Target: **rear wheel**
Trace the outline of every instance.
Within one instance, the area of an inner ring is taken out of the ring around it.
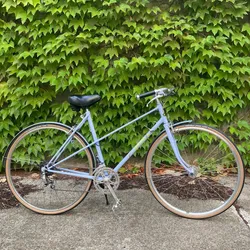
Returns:
[[[70,127],[56,123],[40,123],[23,130],[15,137],[5,154],[4,162],[6,171],[6,175],[7,181],[12,192],[18,200],[26,207],[36,212],[44,214],[59,214],[67,211],[78,205],[87,195],[92,184],[92,180],[61,174],[44,172],[43,168],[49,161],[68,137],[70,133]],[[74,170],[91,174],[93,173],[94,161],[93,154],[90,149],[87,149],[57,166],[62,169]],[[60,157],[57,162],[74,152],[86,146],[86,142],[80,134],[76,133]]]
[[[199,219],[211,217],[220,214],[231,206],[238,197],[243,187],[244,181],[244,169],[242,160],[238,151],[234,144],[222,133],[208,126],[190,124],[188,125],[180,125],[173,128],[173,132],[181,155],[186,162],[194,168],[195,172],[193,177],[188,176],[184,169],[177,161],[167,137],[166,132],[163,132],[153,143],[150,148],[146,159],[145,172],[147,181],[151,191],[156,199],[166,208],[172,212],[183,217]]]

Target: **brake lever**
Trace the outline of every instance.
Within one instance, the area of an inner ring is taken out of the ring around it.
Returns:
[[[166,96],[171,96],[175,95],[175,93],[174,88],[170,89],[167,89],[167,94],[163,89],[159,89],[162,91],[155,94],[157,95],[149,101],[146,105],[146,107],[148,107],[150,103],[157,99],[165,96],[168,97]]]
[[[159,98],[165,96],[163,95],[158,95],[156,96],[152,99],[146,104],[146,107],[148,107],[150,103]]]

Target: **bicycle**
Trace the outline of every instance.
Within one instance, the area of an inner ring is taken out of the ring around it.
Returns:
[[[6,151],[3,160],[6,171],[7,182],[13,194],[21,204],[35,212],[43,214],[58,214],[63,213],[77,206],[87,195],[93,182],[96,189],[106,195],[110,192],[115,200],[114,209],[121,203],[115,192],[118,188],[120,182],[118,171],[135,152],[159,127],[163,125],[163,130],[152,142],[145,159],[145,176],[150,190],[156,199],[162,205],[170,211],[182,217],[197,219],[212,217],[225,211],[234,203],[240,194],[244,183],[244,165],[238,150],[231,140],[219,130],[206,125],[194,124],[190,120],[173,124],[169,122],[165,114],[160,98],[169,96],[174,94],[174,89],[162,88],[136,96],[140,99],[153,95],[149,103],[156,100],[156,107],[142,115],[98,139],[89,108],[102,98],[98,95],[71,95],[68,100],[73,110],[79,111],[86,108],[86,112],[81,115],[81,122],[72,127],[56,122],[43,122],[32,125],[24,129],[15,136]],[[157,111],[161,117],[153,126],[120,162],[114,169],[106,166],[100,145],[101,141],[133,123]],[[93,138],[93,143],[88,143],[79,130],[87,121]],[[52,140],[56,137],[60,139],[57,143]],[[92,145],[96,150],[96,156],[92,149]]]

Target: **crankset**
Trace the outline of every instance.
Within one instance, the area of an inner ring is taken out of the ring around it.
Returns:
[[[104,167],[100,167],[96,169],[94,173],[94,185],[97,190],[102,193],[106,195],[109,193],[111,193],[116,202],[113,206],[112,209],[114,212],[114,209],[118,207],[121,203],[121,202],[116,195],[115,192],[118,188],[120,183],[120,179],[118,173],[113,170],[112,168]]]

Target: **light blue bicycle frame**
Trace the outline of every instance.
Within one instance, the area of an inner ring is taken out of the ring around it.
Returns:
[[[98,139],[96,133],[93,123],[90,111],[87,108],[85,115],[81,116],[82,120],[77,126],[73,127],[70,135],[57,152],[52,158],[47,165],[47,170],[48,172],[61,174],[79,177],[90,179],[94,179],[94,177],[88,173],[62,168],[58,167],[62,163],[93,145],[95,145],[97,153],[97,156],[101,165],[105,166],[103,155],[101,149],[99,142],[110,136],[115,133],[129,125],[154,112],[158,111],[161,117],[156,123],[146,134],[124,158],[118,164],[114,169],[116,173],[137,150],[152,134],[156,129],[163,125],[172,148],[176,157],[178,161],[189,174],[193,174],[193,169],[190,165],[185,162],[181,156],[178,148],[173,134],[171,131],[170,125],[164,113],[163,107],[160,101],[157,98],[157,107],[144,114],[120,127],[108,134]],[[75,133],[79,131],[86,121],[88,121],[91,134],[93,138],[93,142],[84,147],[65,158],[57,162],[56,162],[69,143],[70,143]],[[193,122],[191,121],[185,121],[183,122],[177,124]]]

